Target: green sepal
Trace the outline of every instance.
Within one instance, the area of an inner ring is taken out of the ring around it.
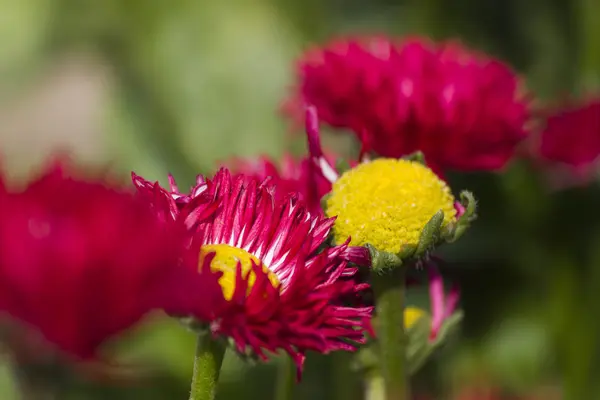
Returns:
[[[377,272],[381,272],[393,269],[398,268],[410,260],[418,259],[425,255],[430,251],[441,241],[442,233],[442,226],[444,219],[444,214],[441,210],[432,216],[432,217],[424,227],[420,235],[419,242],[415,245],[404,245],[399,253],[391,253],[379,250],[367,243],[365,247],[369,250],[371,257],[373,271]]]
[[[418,244],[414,254],[417,256],[423,255],[429,251],[440,241],[441,233],[441,229],[444,219],[444,214],[442,210],[440,210],[429,220],[422,230],[420,235]]]
[[[427,166],[424,155],[421,151],[417,151],[415,152],[410,154],[406,156],[402,157],[402,159],[419,163],[425,166]]]
[[[474,221],[477,217],[476,211],[477,207],[477,202],[472,193],[468,191],[462,191],[460,194],[460,203],[465,209],[463,215],[454,223],[447,227],[443,235],[446,242],[451,243],[459,239],[469,227],[472,221]]]
[[[397,256],[401,258],[402,260],[406,260],[412,258],[415,254],[417,249],[417,245],[412,245],[406,244],[408,245],[403,245],[402,248],[398,254],[397,252]]]
[[[377,250],[375,247],[369,244],[364,245],[369,251],[370,253],[372,270],[376,273],[383,273],[400,267],[404,264],[402,258],[395,254]]]
[[[463,207],[465,207],[465,213],[461,216],[461,220],[465,218],[470,221],[473,221],[477,216],[476,214],[477,202],[472,192],[464,190],[460,194],[460,202]]]

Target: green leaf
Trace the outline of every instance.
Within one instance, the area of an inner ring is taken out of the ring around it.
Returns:
[[[433,349],[429,340],[431,325],[431,320],[430,316],[426,315],[417,320],[414,324],[407,332],[408,339],[407,354],[408,370],[411,375],[415,373],[425,362],[427,360]]]
[[[446,340],[458,330],[462,321],[464,316],[462,311],[456,311],[449,317],[445,320],[437,335],[436,340],[436,347],[446,342]]]
[[[421,318],[408,333],[409,335],[409,344],[407,357],[409,364],[409,371],[411,375],[416,373],[427,361],[435,352],[438,348],[445,344],[452,334],[457,331],[463,316],[462,312],[458,311],[445,320],[438,334],[434,340],[429,339],[430,334],[431,320],[429,317]]]

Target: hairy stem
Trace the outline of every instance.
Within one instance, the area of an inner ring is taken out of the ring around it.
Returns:
[[[375,293],[375,298],[377,321],[377,337],[380,351],[379,358],[380,368],[384,380],[385,394],[384,400],[410,400],[409,391],[407,356],[407,339],[404,326],[405,294],[405,269],[403,265],[385,273],[372,275],[372,286]]]
[[[190,395],[189,400],[214,400],[216,393],[216,389],[223,360],[226,348],[223,344],[215,340],[208,334],[199,336],[197,344]]]
[[[280,363],[278,365],[276,387],[276,400],[289,400],[293,399],[293,392],[295,384],[295,380],[296,368],[290,357],[284,356]]]

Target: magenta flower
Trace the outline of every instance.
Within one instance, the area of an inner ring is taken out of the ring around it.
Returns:
[[[86,180],[70,176],[64,167],[53,167],[21,190],[3,189],[0,194],[0,311],[26,329],[25,336],[8,338],[16,345],[27,347],[26,338],[40,336],[67,355],[79,359],[90,359],[96,357],[103,343],[132,326],[151,310],[166,308],[178,308],[178,296],[174,290],[187,280],[188,271],[177,267],[178,243],[176,230],[166,231],[164,224],[159,224],[150,209],[133,194],[104,180]]]
[[[280,201],[290,194],[297,193],[299,197],[307,206],[310,212],[322,215],[321,198],[331,190],[331,183],[321,176],[309,158],[297,159],[286,153],[283,157],[279,166],[269,158],[264,156],[254,160],[248,159],[234,159],[229,162],[231,169],[233,173],[241,173],[249,176],[253,176],[262,181],[268,178],[270,186],[274,189],[274,195]]]
[[[517,146],[527,136],[526,125],[529,119],[529,103],[527,97],[521,92],[517,76],[502,62],[471,51],[454,42],[435,44],[420,38],[397,41],[383,37],[357,39],[338,39],[322,48],[312,49],[301,58],[298,64],[298,83],[295,93],[283,108],[301,121],[303,108],[308,105],[315,105],[322,121],[334,127],[350,129],[360,141],[364,152],[374,151],[382,156],[397,158],[419,151],[423,152],[428,165],[438,172],[451,169],[467,171],[500,169],[511,159]]]
[[[547,112],[545,116],[545,125],[541,133],[538,144],[533,148],[537,158],[552,169],[563,169],[567,171],[571,180],[588,182],[600,156],[600,98],[594,98],[582,104],[574,104]]]
[[[223,336],[231,339],[240,353],[255,355],[262,359],[268,359],[267,352],[285,351],[291,356],[301,372],[306,350],[326,353],[336,350],[351,350],[365,341],[364,331],[370,329],[371,307],[343,305],[340,300],[363,289],[365,285],[357,285],[351,278],[357,270],[347,262],[351,256],[364,253],[349,250],[348,241],[338,246],[321,248],[328,236],[334,221],[309,212],[304,204],[294,194],[279,200],[268,183],[242,175],[232,177],[228,170],[222,168],[212,180],[199,179],[198,184],[189,195],[181,195],[172,181],[170,193],[134,174],[133,181],[139,192],[151,200],[159,215],[173,215],[173,220],[185,222],[192,234],[186,264],[197,270],[204,287],[199,293],[197,304],[188,313],[209,327],[214,336]]]

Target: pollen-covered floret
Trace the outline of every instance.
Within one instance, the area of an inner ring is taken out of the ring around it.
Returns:
[[[381,251],[392,253],[399,253],[405,245],[416,245],[424,227],[435,214],[441,210],[445,213],[442,227],[456,220],[456,211],[454,205],[454,198],[448,186],[428,168],[419,162],[401,159],[378,159],[371,162],[361,164],[345,173],[335,182],[330,196],[327,201],[327,216],[338,216],[334,228],[335,241],[341,244],[348,236],[352,237],[353,244],[361,246],[369,244]]]

